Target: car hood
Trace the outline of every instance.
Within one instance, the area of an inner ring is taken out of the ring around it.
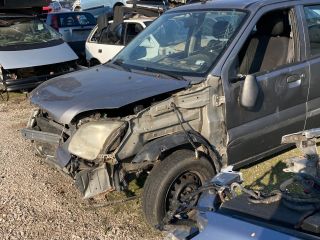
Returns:
[[[24,50],[8,51],[0,51],[0,64],[3,68],[7,70],[11,69],[26,68],[40,66],[48,65],[70,61],[74,61],[78,59],[77,55],[73,51],[67,43],[63,43],[54,46],[46,47],[35,49]]]
[[[165,93],[185,88],[189,85],[188,81],[175,80],[118,70],[105,65],[99,66],[61,76],[47,81],[34,90],[31,94],[31,103],[46,111],[57,121],[64,124],[69,124],[76,115],[83,112],[101,109],[116,109],[141,100]]]

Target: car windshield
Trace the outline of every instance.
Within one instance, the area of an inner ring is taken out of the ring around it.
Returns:
[[[157,72],[169,72],[184,76],[204,76],[218,59],[220,55],[242,23],[246,15],[244,11],[230,10],[215,10],[207,11],[187,12],[177,12],[164,14],[139,35],[124,49],[114,58],[113,63],[121,64],[131,68]]]
[[[50,27],[36,18],[0,18],[0,47],[4,47],[14,45],[21,45],[48,42],[53,40],[57,40],[61,38],[59,34],[57,33]]]
[[[96,25],[96,21],[93,15],[89,13],[82,12],[78,13],[71,12],[69,13],[63,13],[58,14],[60,21],[60,27],[68,27],[85,26]]]

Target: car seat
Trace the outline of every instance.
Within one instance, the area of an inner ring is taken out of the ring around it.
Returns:
[[[288,15],[283,13],[283,11],[278,11],[264,15],[258,22],[256,26],[256,32],[252,36],[247,42],[245,46],[242,58],[239,70],[241,74],[249,74],[271,70],[279,66],[286,64],[288,60],[288,48],[290,44],[290,31],[291,33],[288,17]]]

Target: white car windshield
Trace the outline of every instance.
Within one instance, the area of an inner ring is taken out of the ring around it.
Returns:
[[[141,33],[123,50],[114,58],[113,63],[125,65],[130,68],[143,69],[147,71],[161,72],[165,71],[184,76],[202,76],[210,70],[241,25],[246,15],[244,11],[230,10],[215,10],[207,11],[185,12],[176,12],[164,14]]]
[[[36,18],[0,18],[0,47],[3,47],[15,45],[20,45],[40,43],[49,42],[49,41],[61,39],[61,36],[50,27]]]

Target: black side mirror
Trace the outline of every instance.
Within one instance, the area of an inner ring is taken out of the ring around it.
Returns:
[[[257,102],[259,94],[259,86],[255,76],[251,75],[247,75],[245,79],[240,98],[240,105],[246,108],[254,108]]]

